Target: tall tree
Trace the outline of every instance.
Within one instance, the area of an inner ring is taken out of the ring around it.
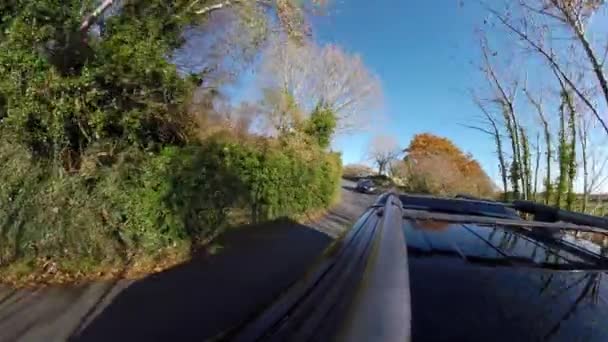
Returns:
[[[565,191],[566,208],[571,211],[576,198],[574,191],[574,184],[576,176],[577,167],[576,156],[576,139],[577,131],[576,127],[577,119],[577,111],[571,88],[567,84],[560,75],[558,71],[553,69],[555,76],[560,86],[561,92],[560,94],[562,103],[560,107],[561,120],[560,131],[560,145],[563,145],[560,152],[560,183],[565,180],[566,184],[560,184],[560,190],[562,193]],[[561,172],[566,172],[564,177]],[[567,120],[567,128],[565,126]]]
[[[510,177],[514,197],[519,199],[521,191],[526,195],[526,183],[523,178],[522,148],[520,140],[520,132],[519,125],[515,111],[515,107],[514,103],[518,89],[518,81],[513,82],[509,90],[501,81],[498,76],[490,59],[490,55],[495,55],[495,53],[491,53],[486,39],[483,36],[480,43],[483,59],[483,65],[482,70],[485,74],[491,87],[495,94],[495,101],[499,106],[503,116],[503,120],[511,143],[512,157],[512,161],[510,164],[509,176]]]
[[[265,60],[258,75],[261,87],[269,89],[279,89],[290,94],[304,113],[311,113],[318,103],[323,103],[336,114],[337,122],[337,131],[341,133],[367,128],[376,118],[369,117],[382,103],[382,91],[379,79],[368,70],[359,56],[348,54],[338,47],[334,45],[319,46],[312,42],[299,43],[276,36],[265,53]]]
[[[490,130],[488,130],[474,126],[468,126],[468,127],[479,130],[490,135],[494,138],[499,165],[499,170],[501,177],[503,193],[503,200],[507,200],[508,192],[508,182],[507,165],[505,159],[501,133],[497,124],[497,120],[492,115],[486,108],[486,107],[476,95],[472,93],[473,100],[477,106],[482,112],[485,118],[490,125]]]
[[[568,192],[566,202],[567,200],[567,209],[572,211],[576,196],[574,189],[574,183],[576,178],[577,170],[576,145],[577,129],[576,130],[577,118],[577,113],[573,102],[573,98],[570,92],[566,92],[566,99],[568,106],[568,110],[569,114],[568,119],[568,125],[570,141],[569,142],[570,154],[568,158]]]
[[[540,165],[541,155],[540,134],[537,134],[536,141],[535,165],[534,170],[534,178],[533,183],[534,181],[533,194],[532,199],[537,201],[538,187],[538,177]]]
[[[262,101],[262,106],[263,106],[267,123],[273,131],[273,133],[280,135],[284,135],[299,129],[304,119],[305,114],[297,103],[293,95],[286,89],[269,89],[264,89],[264,97]]]
[[[499,22],[546,62],[559,76],[579,99],[589,110],[607,134],[608,132],[608,124],[595,103],[592,96],[581,82],[585,78],[573,77],[567,70],[573,65],[582,65],[581,72],[589,67],[593,72],[604,99],[604,105],[608,105],[608,85],[604,68],[605,58],[601,59],[593,47],[586,31],[590,20],[597,11],[604,5],[604,1],[594,0],[518,0],[516,11],[509,7],[504,11],[500,11],[494,8],[488,7],[489,11],[497,18]],[[571,44],[566,47],[555,47],[557,40],[553,38],[557,32],[561,33],[563,29],[570,33],[572,39],[578,44]],[[576,47],[582,47],[582,52],[586,59],[581,59],[577,53],[567,56],[561,51],[578,51]],[[554,23],[558,24],[561,28],[555,28]]]
[[[524,192],[525,199],[532,199],[532,181],[531,160],[531,156],[529,142],[527,134],[525,130],[522,126],[519,126],[520,130],[521,147],[522,155],[521,154],[522,162],[522,181]]]
[[[586,213],[587,211],[588,204],[589,198],[589,178],[588,157],[587,153],[588,149],[589,135],[589,122],[585,120],[586,119],[581,115],[578,126],[579,132],[578,130],[580,144],[581,148],[581,159],[583,171],[583,196],[581,212]]]
[[[543,129],[544,141],[546,157],[545,166],[546,174],[544,179],[545,193],[544,200],[545,204],[549,204],[552,193],[552,178],[551,174],[552,158],[552,141],[551,132],[547,118],[545,114],[542,99],[542,97],[535,99],[528,89],[525,89],[525,92],[529,101],[535,109],[538,115],[542,125]]]
[[[559,175],[556,193],[556,206],[561,207],[565,201],[567,209],[571,209],[574,202],[573,184],[576,173],[576,155],[575,151],[576,131],[576,126],[574,122],[576,118],[576,113],[571,102],[572,98],[567,90],[561,91],[560,118],[560,125],[558,137],[559,139],[558,149],[559,159]]]

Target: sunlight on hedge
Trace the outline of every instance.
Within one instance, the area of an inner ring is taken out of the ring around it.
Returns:
[[[191,248],[210,240],[229,225],[242,222],[231,221],[230,212],[238,210],[245,211],[248,221],[257,221],[304,213],[309,210],[327,207],[338,189],[341,169],[339,157],[310,146],[305,152],[276,141],[260,139],[257,144],[242,144],[229,138],[214,138],[202,144],[182,148],[167,147],[152,155],[137,149],[128,149],[113,155],[98,153],[86,156],[82,173],[70,176],[50,163],[36,162],[26,150],[16,145],[3,142],[0,154],[4,167],[0,169],[0,267],[16,262],[27,264],[33,270],[46,272],[45,265],[52,263],[57,270],[70,271],[70,267],[83,272],[83,263],[94,265],[93,269],[121,267],[141,258],[161,260],[166,254],[188,256]]]

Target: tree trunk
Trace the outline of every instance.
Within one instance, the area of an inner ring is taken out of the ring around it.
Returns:
[[[525,163],[522,150],[523,150],[523,147],[520,135],[520,127],[517,121],[514,113],[511,107],[510,113],[513,125],[516,150],[514,152],[516,154],[518,169],[519,170],[518,175],[519,180],[521,183],[521,190],[525,200],[527,197],[528,192],[527,185],[525,178],[526,169],[525,168]]]
[[[576,112],[573,101],[572,97],[569,92],[566,92],[566,100],[568,105],[569,113],[568,127],[570,131],[569,133],[570,137],[569,145],[568,168],[568,186],[567,207],[568,211],[573,209],[573,205],[576,199],[576,195],[574,192],[574,183],[576,176],[576,134]]]
[[[492,132],[488,131],[487,133],[493,135],[495,141],[496,149],[497,154],[499,163],[499,169],[501,177],[503,189],[503,200],[506,201],[508,200],[508,177],[506,164],[504,156],[501,134],[495,119],[492,116],[485,108],[479,99],[472,93],[474,102],[476,103],[479,108],[484,114],[492,127]]]
[[[518,127],[513,104],[515,90],[509,95],[505,89],[501,84],[491,64],[487,48],[486,41],[482,38],[481,43],[482,51],[486,66],[486,72],[490,83],[497,91],[497,99],[503,108],[501,108],[504,120],[511,142],[511,146],[513,154],[510,170],[510,178],[515,199],[520,199],[521,165],[521,154]],[[522,183],[522,188],[525,186]]]
[[[80,29],[81,32],[86,32],[95,21],[108,9],[113,5],[113,0],[104,0],[94,11],[94,12],[89,15],[85,18],[81,24]]]
[[[496,143],[499,162],[499,166],[501,174],[501,178],[503,186],[503,200],[507,201],[508,193],[508,189],[507,172],[503,152],[502,142],[500,137],[500,133],[495,126],[496,133],[495,138]]]
[[[520,150],[522,154],[520,155],[522,168],[522,188],[524,192],[524,198],[529,201],[532,197],[531,180],[532,176],[531,167],[531,158],[528,138],[525,131],[523,127],[519,126],[520,136],[519,134],[520,146]]]
[[[536,145],[536,156],[534,174],[534,179],[533,196],[532,200],[536,201],[537,200],[538,188],[538,176],[541,156],[540,141],[540,134],[537,134]]]
[[[591,190],[589,186],[588,161],[587,163],[587,142],[588,137],[587,128],[585,125],[585,122],[581,122],[579,126],[579,135],[580,139],[582,163],[583,169],[583,188],[582,211],[584,213],[586,213],[588,205],[589,194]]]
[[[515,129],[512,123],[510,114],[507,112],[509,111],[506,105],[507,104],[503,104],[503,114],[505,123],[509,136],[511,142],[512,154],[512,161],[510,169],[510,177],[513,193],[514,199],[520,199],[520,189],[519,182],[520,178],[520,170],[521,170],[518,158],[518,150],[517,141],[515,137]]]
[[[604,73],[603,68],[591,46],[591,44],[585,35],[583,24],[578,19],[573,16],[573,14],[561,5],[557,7],[562,11],[568,23],[571,27],[582,46],[592,66],[594,72],[600,85],[602,91],[607,105],[608,105],[608,82]]]
[[[552,180],[551,175],[552,153],[551,133],[548,122],[544,114],[542,103],[542,98],[536,101],[527,90],[524,90],[529,100],[536,110],[543,126],[543,130],[545,143],[546,147],[546,173],[544,181],[545,192],[544,197],[544,204],[549,205],[552,194]],[[540,154],[536,157],[540,157]]]
[[[531,36],[516,27],[509,22],[508,16],[501,15],[497,10],[490,9],[490,12],[494,14],[504,26],[517,35],[521,40],[525,41],[535,50],[546,59],[558,78],[562,76],[564,80],[589,109],[600,124],[606,133],[608,133],[608,124],[603,119],[601,115],[588,97],[581,91],[567,74],[563,70],[556,60],[555,55],[552,50],[548,51],[540,44],[531,39]],[[606,100],[608,105],[608,85],[602,85],[602,78],[606,84],[604,75],[601,72],[597,75],[605,95]],[[606,90],[604,91],[604,86],[606,86]]]
[[[565,110],[566,102],[564,93],[562,93],[562,102],[560,106],[560,125],[558,137],[559,137],[558,151],[559,157],[559,175],[558,182],[556,190],[555,206],[561,208],[562,204],[563,197],[566,192],[568,172],[568,158],[569,154],[568,150],[566,132],[566,125]]]

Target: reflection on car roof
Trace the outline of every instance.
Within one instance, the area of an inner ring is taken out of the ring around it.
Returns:
[[[404,221],[402,226],[407,248],[412,314],[412,340],[433,341],[534,341],[542,340],[561,341],[608,341],[608,299],[607,264],[608,246],[589,240],[580,239],[575,231],[564,231],[561,227],[586,229],[588,234],[606,235],[606,230],[596,227],[584,227],[562,222],[539,222],[522,220],[515,211],[499,203],[487,201],[440,199],[426,196],[402,195]]]

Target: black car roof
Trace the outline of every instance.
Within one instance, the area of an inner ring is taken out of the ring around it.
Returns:
[[[590,232],[596,239],[582,239],[572,230],[568,232],[550,228],[568,224],[561,223],[535,223],[519,219],[516,211],[501,204],[487,201],[441,199],[425,196],[401,195],[401,199],[404,209],[403,232],[407,246],[412,312],[412,340],[428,341],[530,341],[545,340],[568,341],[608,341],[608,285],[606,278],[608,248],[601,246],[605,233]],[[451,214],[461,210],[465,215]]]

